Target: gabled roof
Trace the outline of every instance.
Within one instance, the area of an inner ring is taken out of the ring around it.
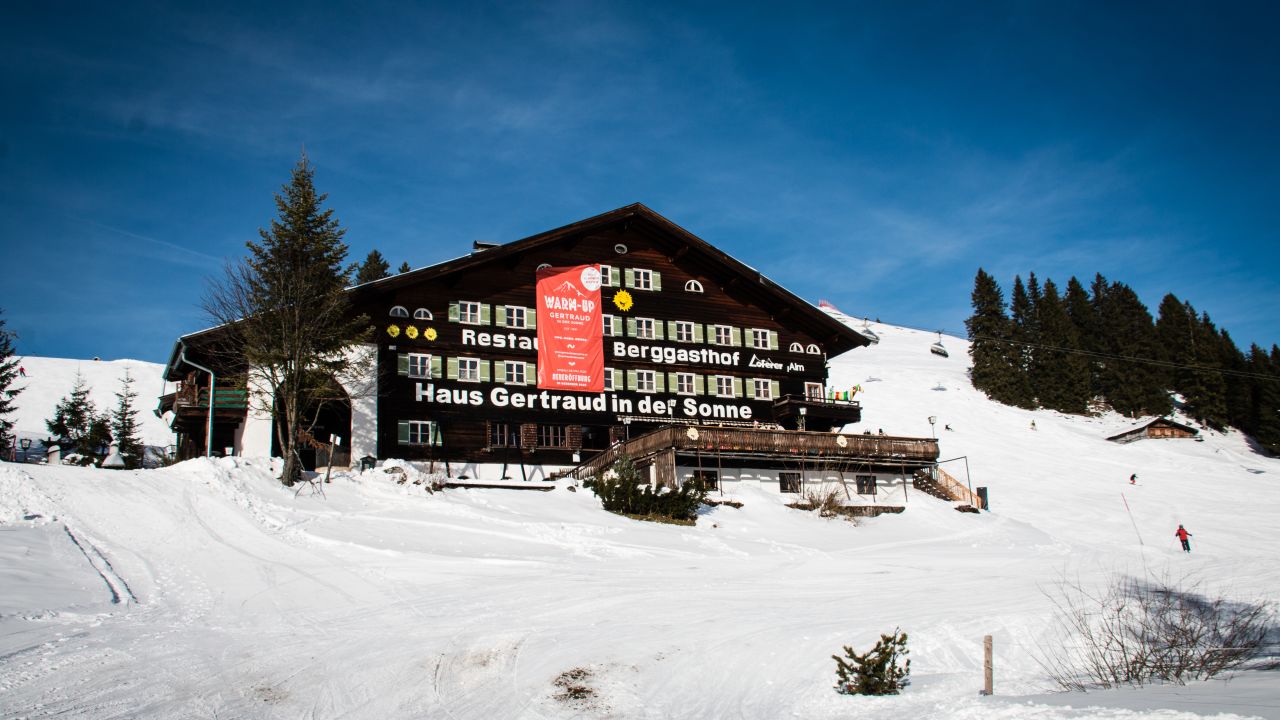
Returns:
[[[1138,425],[1130,429],[1107,438],[1107,440],[1112,441],[1143,432],[1148,428],[1158,426],[1171,427],[1183,430],[1193,435],[1198,435],[1200,430],[1170,419],[1166,417],[1158,417],[1150,421]]]
[[[617,209],[558,228],[438,264],[364,284],[351,289],[358,300],[506,260],[516,255],[559,243],[571,242],[581,237],[615,228],[641,232],[658,247],[667,249],[667,257],[672,260],[689,257],[700,259],[709,267],[722,269],[717,279],[724,288],[733,294],[747,297],[779,319],[819,340],[825,347],[829,356],[835,356],[854,348],[870,345],[870,340],[769,279],[765,275],[727,254],[642,204],[634,203]]]
[[[758,271],[739,261],[640,203],[629,205],[558,228],[450,260],[349,288],[353,301],[372,300],[380,295],[425,282],[431,282],[493,263],[498,263],[527,252],[559,243],[572,243],[584,236],[614,229],[640,232],[656,245],[667,249],[667,257],[672,260],[689,257],[701,260],[720,284],[732,294],[747,298],[766,310],[777,320],[785,319],[788,325],[806,333],[823,344],[829,358],[871,343],[867,338],[769,279]],[[220,336],[220,326],[184,335],[175,343],[165,374],[170,381],[178,376],[181,347],[201,344]]]

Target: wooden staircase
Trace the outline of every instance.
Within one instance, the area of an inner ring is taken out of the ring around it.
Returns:
[[[965,485],[950,475],[939,466],[918,469],[913,475],[915,488],[940,499],[952,502],[959,502],[980,510],[984,508],[980,498]]]

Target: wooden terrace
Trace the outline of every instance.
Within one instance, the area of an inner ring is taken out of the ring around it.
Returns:
[[[667,426],[617,444],[574,468],[567,474],[579,480],[592,477],[625,455],[641,466],[656,465],[658,484],[672,486],[676,485],[676,467],[681,459],[699,464],[714,465],[725,460],[758,462],[762,466],[807,465],[813,468],[853,469],[858,466],[874,466],[913,469],[933,466],[939,456],[938,443],[933,439],[908,437],[697,425],[693,426]]]

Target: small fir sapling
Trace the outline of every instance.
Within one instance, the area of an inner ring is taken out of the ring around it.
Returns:
[[[874,647],[865,654],[857,654],[850,646],[844,646],[845,658],[835,655],[831,656],[837,663],[837,684],[834,688],[841,694],[880,695],[895,695],[909,685],[910,660],[905,658],[909,653],[907,646],[908,635],[896,627],[892,635],[883,635]]]

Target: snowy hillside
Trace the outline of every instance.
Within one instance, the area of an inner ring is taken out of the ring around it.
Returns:
[[[1052,607],[1044,591],[1065,574],[1091,584],[1121,572],[1192,578],[1244,601],[1280,597],[1280,558],[1274,521],[1280,516],[1280,461],[1255,455],[1239,435],[1207,433],[1205,441],[1149,441],[1117,446],[1103,439],[1133,424],[1123,417],[1083,418],[998,407],[967,386],[965,342],[944,337],[950,358],[928,352],[937,335],[872,323],[882,342],[832,361],[833,387],[861,385],[866,429],[927,436],[934,415],[944,458],[966,457],[973,484],[991,488],[992,512],[971,516],[915,491],[903,498],[907,512],[852,524],[785,508],[776,494],[739,489],[743,508],[709,508],[692,528],[641,523],[605,513],[586,491],[449,490],[431,495],[380,470],[336,477],[321,496],[279,487],[262,460],[230,458],[135,472],[0,464],[0,717],[159,718],[193,717],[320,718],[907,718],[1016,719],[1280,717],[1280,684],[1275,673],[1249,672],[1231,681],[1056,696],[1031,654],[1047,636]],[[913,684],[899,697],[855,698],[834,694],[834,655],[845,644],[864,649],[897,625],[910,634]],[[995,636],[996,697],[980,698],[982,637]],[[588,692],[579,700],[558,698],[557,676],[577,669]],[[1180,522],[1194,533],[1192,555],[1181,553],[1172,532]],[[963,459],[943,466],[964,481]]]
[[[151,411],[156,407],[159,396],[173,389],[162,380],[163,365],[135,360],[100,361],[34,357],[22,357],[19,362],[26,372],[26,378],[18,378],[16,385],[24,390],[14,399],[17,410],[12,416],[18,437],[41,439],[49,436],[45,422],[52,417],[57,403],[70,394],[74,386],[77,372],[81,374],[90,390],[90,397],[99,412],[110,412],[118,406],[117,394],[121,389],[121,381],[127,369],[134,381],[133,390],[139,395],[135,401],[142,440],[147,445],[164,446],[174,444],[173,432]]]

